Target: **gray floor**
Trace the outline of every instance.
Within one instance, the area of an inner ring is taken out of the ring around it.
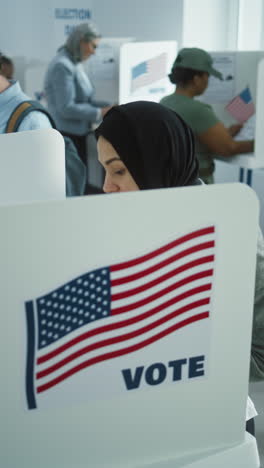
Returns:
[[[261,467],[264,468],[264,382],[259,382],[261,383],[256,383],[250,384],[249,391],[250,396],[254,403],[259,414],[255,419],[256,429],[256,436],[260,458],[261,463]]]

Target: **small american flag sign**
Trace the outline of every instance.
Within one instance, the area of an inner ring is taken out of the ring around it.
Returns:
[[[250,91],[249,87],[247,87],[237,96],[230,101],[225,108],[238,122],[242,123],[248,120],[255,112],[255,108]]]
[[[167,68],[167,53],[161,53],[161,54],[146,61],[140,63],[132,68],[131,73],[131,93],[142,87],[147,86],[167,76],[166,72]]]
[[[172,334],[177,334],[177,330],[192,325],[209,317],[211,292],[214,267],[215,235],[215,226],[209,226],[188,233],[146,254],[124,262],[90,271],[70,281],[47,294],[25,303],[27,328],[26,396],[28,409],[37,408],[38,397],[57,387],[63,386],[77,374],[85,372],[89,374],[89,368],[120,357],[135,353]]]

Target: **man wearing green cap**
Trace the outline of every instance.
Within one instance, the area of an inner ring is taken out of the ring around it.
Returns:
[[[238,133],[241,128],[241,124],[236,124],[226,128],[216,115],[211,106],[194,99],[195,97],[203,94],[208,85],[209,76],[212,75],[221,80],[223,75],[212,66],[213,62],[212,57],[204,50],[197,48],[184,48],[179,51],[169,76],[171,82],[176,85],[176,89],[174,93],[161,99],[160,103],[171,109],[179,114],[193,130],[196,138],[196,152],[199,160],[200,172],[200,178],[207,183],[213,183],[214,161],[214,157],[218,155],[227,157],[242,153],[252,152],[254,149],[254,140],[236,141],[232,138]]]

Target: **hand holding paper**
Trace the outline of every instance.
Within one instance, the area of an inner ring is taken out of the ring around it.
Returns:
[[[240,124],[235,124],[231,125],[228,129],[229,133],[232,137],[236,136],[241,130],[243,126],[243,124],[238,123]]]
[[[234,136],[234,140],[238,141],[247,140],[253,140],[255,137],[255,114],[254,114],[246,121],[242,128],[236,136]]]

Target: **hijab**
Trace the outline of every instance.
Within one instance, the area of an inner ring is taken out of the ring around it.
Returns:
[[[197,184],[198,172],[198,162],[195,156],[194,137],[192,131],[179,115],[158,103],[143,101],[139,101],[112,107],[104,117],[102,122],[95,132],[97,140],[101,135],[110,142],[128,169],[140,189],[150,189],[193,185]]]

